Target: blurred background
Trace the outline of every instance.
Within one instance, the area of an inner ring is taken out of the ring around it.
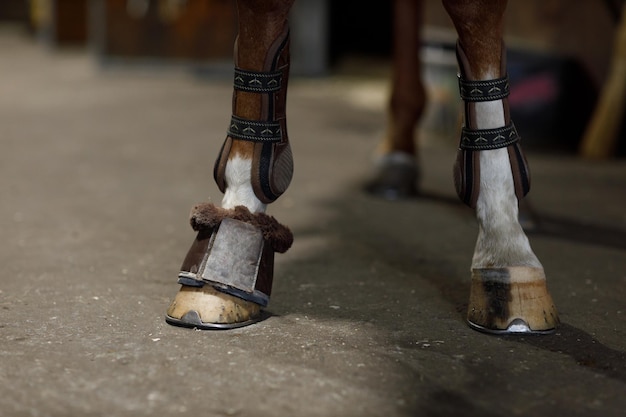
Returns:
[[[514,120],[527,139],[526,146],[539,150],[577,153],[598,159],[626,155],[623,96],[623,87],[606,87],[614,73],[615,61],[626,58],[618,58],[616,42],[623,0],[526,0],[509,2],[506,25],[506,38],[512,91],[510,101]],[[45,48],[56,50],[67,48],[83,48],[100,67],[125,66],[186,67],[199,77],[230,76],[233,40],[236,34],[236,3],[231,0],[1,0],[0,5],[0,25],[17,28]],[[328,77],[338,74],[384,78],[388,75],[391,58],[392,1],[383,0],[345,1],[313,0],[297,0],[292,13],[292,72],[295,77]],[[428,129],[446,134],[457,126],[459,105],[457,93],[454,45],[456,34],[439,0],[425,0],[426,7],[421,55],[423,60],[430,101],[424,124]],[[617,93],[622,105],[610,104],[612,126],[602,121],[603,130],[588,131],[604,87]]]

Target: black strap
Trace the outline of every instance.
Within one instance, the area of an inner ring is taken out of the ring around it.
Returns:
[[[273,121],[249,120],[233,115],[227,132],[228,136],[233,138],[255,142],[280,142],[282,138],[282,133],[280,123]],[[239,68],[235,68],[234,73],[234,88],[240,91],[258,93],[273,93],[279,91],[282,85],[282,71],[266,72],[243,70]]]
[[[183,285],[191,287],[201,288],[205,286],[205,281],[192,277],[184,275],[186,273],[181,271],[179,275],[177,283]]]
[[[233,138],[255,142],[280,142],[282,138],[282,130],[280,122],[251,120],[241,118],[233,115],[227,132],[228,136]]]
[[[520,138],[512,121],[510,124],[504,127],[495,129],[487,129],[471,130],[464,127],[462,130],[460,145],[460,149],[467,150],[477,151],[498,149],[506,147],[518,142]]]
[[[234,74],[234,88],[240,91],[258,93],[270,93],[280,91],[282,84],[282,71],[268,72],[260,72],[244,70],[235,67]]]
[[[458,79],[461,98],[467,102],[478,102],[499,100],[508,97],[509,93],[509,81],[507,76],[498,79],[483,81],[470,81],[459,76]]]

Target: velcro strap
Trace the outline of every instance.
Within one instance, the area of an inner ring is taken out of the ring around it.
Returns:
[[[241,118],[233,115],[227,132],[228,136],[233,138],[255,142],[280,142],[282,137],[282,129],[279,122],[250,120]]]
[[[467,102],[478,102],[499,100],[508,97],[509,93],[509,81],[507,76],[498,79],[483,81],[472,81],[464,79],[459,75],[458,79],[461,98]]]
[[[495,129],[489,129],[471,130],[464,127],[462,130],[460,145],[460,149],[477,151],[498,149],[503,148],[515,143],[520,140],[520,138],[512,121],[510,124],[504,127]]]
[[[272,93],[280,90],[282,83],[282,71],[270,72],[259,72],[244,70],[235,67],[234,74],[234,88],[241,91],[259,93]]]

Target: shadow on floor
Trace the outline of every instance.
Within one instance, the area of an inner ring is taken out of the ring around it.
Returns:
[[[534,230],[528,231],[529,235],[534,235],[550,237],[587,244],[608,247],[616,249],[626,249],[626,231],[599,225],[584,223],[573,219],[561,218],[554,216],[538,214],[536,217],[538,221],[537,226]]]
[[[570,356],[578,365],[622,382],[626,382],[626,353],[606,347],[592,336],[582,330],[562,322],[554,336],[521,336],[505,336],[504,339],[537,347],[552,352]]]
[[[569,241],[618,249],[626,249],[626,231],[597,224],[586,223],[575,219],[544,214],[534,208],[526,199],[520,206],[520,220],[527,234],[556,238]],[[462,209],[467,209],[457,197],[431,191],[423,191],[412,199],[435,202],[450,207]]]

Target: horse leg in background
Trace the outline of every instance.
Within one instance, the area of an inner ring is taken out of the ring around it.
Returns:
[[[289,230],[264,213],[267,205],[277,199],[289,185],[293,170],[292,156],[287,136],[285,104],[289,66],[289,32],[287,18],[293,0],[237,0],[239,28],[235,49],[233,112],[225,141],[215,164],[214,177],[224,196],[221,208],[208,203],[199,204],[192,209],[191,224],[198,234],[183,263],[179,277],[181,288],[167,311],[166,322],[175,325],[204,329],[224,329],[245,326],[261,319],[261,308],[267,305],[272,287],[274,252],[285,252],[291,245],[293,238]]]
[[[374,178],[366,185],[368,192],[389,199],[409,198],[417,193],[417,183],[419,175],[415,134],[415,128],[424,110],[426,99],[422,78],[420,58],[421,34],[424,7],[423,0],[393,0],[393,57],[391,95],[388,110],[388,126],[386,136],[377,149],[377,171]]]
[[[553,331],[559,322],[555,307],[546,286],[544,271],[518,221],[518,201],[527,193],[530,183],[529,171],[519,143],[519,137],[510,119],[507,97],[508,87],[503,39],[503,19],[507,0],[443,0],[444,5],[458,32],[457,54],[460,70],[460,93],[465,105],[464,121],[455,171],[455,182],[459,196],[468,205],[476,209],[479,232],[472,263],[472,278],[470,300],[468,310],[468,322],[473,328],[492,333],[544,333]]]

